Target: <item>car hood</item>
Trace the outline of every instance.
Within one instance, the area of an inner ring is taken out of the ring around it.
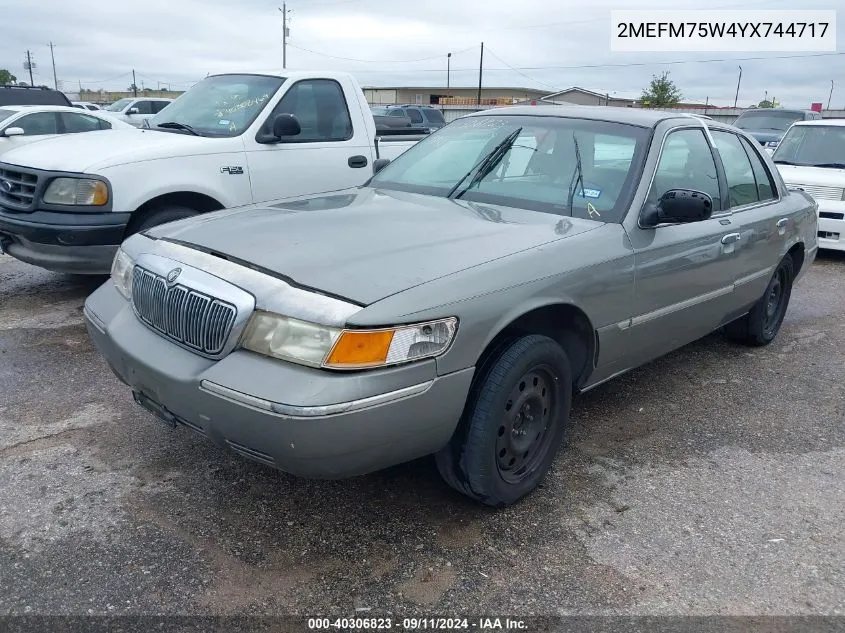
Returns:
[[[393,294],[460,271],[602,226],[599,222],[511,208],[449,200],[444,198],[364,188],[327,195],[221,211],[157,227],[147,232],[147,236],[174,241],[254,265],[290,280],[294,284],[367,305]]]
[[[791,186],[798,185],[805,185],[825,187],[845,187],[845,169],[813,167],[793,165],[777,164],[777,167],[785,183]]]
[[[62,135],[40,142],[11,150],[3,155],[2,161],[21,166],[49,170],[93,173],[101,169],[132,162],[186,155],[213,153],[223,145],[231,143],[231,138],[211,138],[149,130],[141,130],[131,127],[126,128]]]

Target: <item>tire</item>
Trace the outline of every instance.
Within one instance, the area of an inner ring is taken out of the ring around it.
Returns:
[[[568,425],[572,393],[572,374],[569,360],[564,350],[552,339],[537,334],[506,341],[493,352],[481,367],[471,389],[461,421],[449,444],[435,455],[435,462],[444,481],[457,490],[487,505],[500,508],[514,503],[535,489],[547,473],[562,442],[564,431]]]
[[[163,206],[165,207],[154,208],[133,217],[128,226],[126,234],[127,238],[134,234],[162,224],[198,215],[198,211],[186,207],[174,206]]]
[[[729,339],[738,343],[755,347],[759,347],[767,345],[773,341],[779,332],[789,304],[794,276],[794,264],[791,256],[787,255],[778,265],[763,295],[754,306],[749,313],[725,326],[725,333]]]

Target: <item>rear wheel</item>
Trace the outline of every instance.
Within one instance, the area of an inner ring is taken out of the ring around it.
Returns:
[[[749,313],[725,326],[725,334],[733,341],[751,346],[764,346],[772,342],[779,331],[786,313],[791,295],[794,272],[794,267],[792,257],[787,255],[779,264],[764,293]]]
[[[450,443],[435,456],[438,468],[445,481],[459,491],[488,505],[499,507],[513,503],[535,489],[548,471],[562,441],[564,430],[568,423],[571,398],[571,369],[566,353],[556,342],[546,336],[530,335],[509,342],[497,349],[482,367],[471,391],[463,417]]]

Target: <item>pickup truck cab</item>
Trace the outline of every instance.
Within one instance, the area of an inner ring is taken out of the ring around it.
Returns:
[[[0,248],[19,260],[64,273],[108,274],[117,246],[130,235],[162,223],[220,209],[360,186],[372,176],[376,159],[394,159],[420,138],[406,134],[377,139],[375,124],[358,82],[350,75],[342,73],[293,72],[281,74],[221,74],[204,79],[149,121],[150,129],[130,129],[51,139],[7,152],[0,161]]]
[[[836,119],[795,122],[790,128],[772,157],[788,187],[802,190],[814,198],[818,205],[818,247],[824,249],[845,251],[845,120]]]
[[[173,102],[173,99],[165,98],[123,98],[101,110],[103,113],[122,121],[134,127],[142,127],[143,123],[157,114]]]
[[[809,110],[798,110],[763,108],[756,108],[745,111],[734,121],[734,125],[754,137],[769,153],[773,152],[792,123],[799,121],[818,120],[822,118],[819,113]]]

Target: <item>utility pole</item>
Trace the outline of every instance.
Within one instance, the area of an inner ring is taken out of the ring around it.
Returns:
[[[831,86],[827,107],[828,111],[830,109],[830,105],[832,97],[832,95],[834,87],[834,80],[831,80]]]
[[[446,89],[447,95],[446,93],[447,98],[449,97],[450,87],[450,65],[452,53],[450,51],[447,55],[447,76]],[[441,112],[444,109],[441,105]]]
[[[133,96],[137,97],[137,87],[136,82],[135,71],[133,68],[132,73],[133,79],[132,84],[133,92]]]
[[[283,63],[283,69],[287,68],[286,67],[286,51],[287,39],[289,35],[288,19],[287,15],[288,11],[286,8],[286,3],[283,3],[282,8],[279,9],[283,16],[283,37],[282,41]]]
[[[735,109],[737,106],[738,96],[742,74],[742,67],[738,66],[739,70],[739,74],[738,79],[736,93],[734,107]]]
[[[34,63],[31,58],[31,54],[29,50],[26,51],[26,61],[23,67],[29,71],[30,79],[30,85],[34,87],[34,82],[33,73]]]
[[[52,42],[50,42],[49,45],[51,52],[51,56],[52,64],[54,79],[54,86],[56,90],[58,90],[58,86],[56,70],[54,54],[54,46]]]
[[[482,41],[481,46],[480,54],[479,75],[478,87],[477,98],[477,105],[480,106],[482,87],[483,61],[484,44]]]

